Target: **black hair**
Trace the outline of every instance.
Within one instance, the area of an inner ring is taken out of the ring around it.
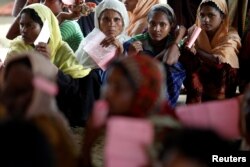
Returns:
[[[173,14],[172,14],[170,10],[163,6],[155,6],[157,7],[152,7],[148,14],[147,18],[148,22],[149,20],[153,15],[153,14],[157,12],[161,12],[165,14],[166,15],[171,26],[171,33],[173,33],[176,28],[177,21],[176,20],[176,16]]]
[[[22,120],[12,120],[0,123],[0,136],[1,134],[0,143],[0,148],[1,163],[0,161],[1,166],[16,167],[14,166],[23,167],[51,167],[55,166],[55,154],[51,145],[47,137],[43,133],[34,123]]]
[[[209,2],[205,2],[201,4],[200,9],[200,11],[203,7],[208,6],[214,8],[219,12],[220,12],[221,16],[224,16],[225,14],[226,13],[222,13],[224,12],[216,5],[217,4],[212,1],[207,1]]]
[[[21,13],[21,14],[25,14],[24,13],[29,15],[33,21],[39,24],[41,28],[42,26],[43,28],[43,23],[40,17],[34,9],[28,8],[26,8],[22,10]]]
[[[167,134],[163,143],[163,147],[161,151],[160,152],[158,159],[162,162],[168,158],[168,156],[171,156],[172,151],[175,151],[188,158],[194,160],[199,163],[208,165],[211,161],[211,155],[218,154],[216,155],[224,154],[229,155],[234,151],[235,151],[232,144],[228,141],[224,139],[219,136],[214,132],[209,130],[195,129],[177,129],[179,130],[174,130]]]
[[[8,76],[9,70],[10,69],[13,67],[15,67],[16,64],[22,64],[26,66],[31,70],[32,70],[31,63],[29,59],[27,58],[20,58],[22,59],[18,59],[11,62],[7,65],[5,71],[6,71],[4,75],[4,79],[5,78]]]
[[[137,89],[135,81],[132,79],[132,77],[129,72],[124,65],[120,60],[120,59],[116,60],[115,60],[111,62],[107,71],[111,71],[109,70],[116,68],[121,70],[124,75],[128,80],[130,84],[134,91],[138,90]]]

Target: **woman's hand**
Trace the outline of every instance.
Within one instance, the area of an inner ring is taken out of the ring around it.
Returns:
[[[116,54],[119,55],[123,53],[124,49],[123,50],[123,45],[121,44],[119,40],[114,37],[110,36],[112,37],[107,37],[99,44],[103,47],[107,47],[111,45],[114,45],[117,49],[117,50]]]
[[[42,54],[43,55],[47,58],[50,59],[50,53],[51,55],[50,49],[48,45],[48,44],[41,42],[39,42],[38,45],[35,46],[35,50]]]
[[[184,37],[187,31],[187,30],[184,26],[180,25],[180,27],[179,25],[175,32],[175,35],[176,39],[180,40],[180,39]]]
[[[136,41],[132,43],[131,43],[128,50],[128,55],[135,55],[139,53],[141,51],[143,51],[142,43],[140,41]]]

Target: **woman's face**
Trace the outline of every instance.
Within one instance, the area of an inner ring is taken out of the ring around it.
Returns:
[[[123,20],[121,16],[118,12],[115,11],[110,9],[105,9],[100,16],[99,21],[99,26],[101,31],[107,36],[118,37],[116,36],[120,35],[123,30]]]
[[[203,6],[200,11],[200,17],[201,25],[202,29],[206,31],[208,33],[210,33],[214,35],[220,26],[223,20],[223,16],[221,14],[217,9],[210,6]]]
[[[150,18],[148,20],[148,31],[150,36],[153,41],[160,41],[164,39],[169,33],[171,29],[171,26],[167,17],[164,12],[156,11],[158,12],[154,12]]]
[[[36,39],[38,36],[40,32],[42,27],[36,22],[32,20],[30,16],[28,14],[24,13],[22,13],[20,18],[19,25],[20,31],[22,38],[26,44],[33,44]]]
[[[138,2],[138,0],[123,0],[124,3],[126,7],[127,11],[132,12],[133,12],[133,11],[135,8]]]
[[[21,64],[16,64],[10,67],[8,71],[7,77],[6,77],[4,86],[3,87],[3,95],[4,103],[7,107],[8,111],[11,115],[17,115],[19,116],[25,114],[25,112],[32,99],[33,89],[32,83],[33,75],[30,69],[30,68],[25,65],[20,63]]]
[[[109,105],[110,110],[109,110],[111,115],[127,115],[127,114],[130,110],[132,105],[134,94],[133,87],[132,89],[131,85],[128,80],[120,69],[116,68],[112,68],[109,72],[107,77],[107,81],[103,88],[103,92],[102,92],[104,97],[107,101]]]

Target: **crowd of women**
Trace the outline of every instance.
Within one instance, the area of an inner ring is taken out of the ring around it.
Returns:
[[[6,60],[1,68],[0,113],[0,132],[1,136],[0,148],[1,156],[7,166],[58,166],[67,167],[80,166],[85,167],[94,166],[92,155],[93,146],[100,137],[105,139],[108,129],[108,123],[112,118],[121,117],[149,121],[154,128],[154,142],[141,150],[147,158],[143,165],[153,167],[159,165],[164,167],[185,166],[210,166],[210,154],[221,152],[227,155],[238,150],[248,150],[250,146],[249,111],[250,78],[248,74],[250,60],[249,39],[249,20],[245,21],[237,17],[238,25],[235,20],[236,16],[232,11],[235,6],[230,0],[214,0],[190,1],[187,6],[188,10],[180,10],[179,6],[170,1],[169,3],[158,0],[113,0],[91,1],[97,5],[93,13],[82,16],[83,6],[89,2],[76,1],[72,4],[67,4],[65,0],[25,0],[22,6],[21,1],[16,0],[16,4],[13,13],[16,17],[6,36],[12,40]],[[178,99],[183,88],[186,94],[186,105],[237,98],[241,107],[239,112],[240,122],[238,128],[241,133],[241,138],[227,140],[215,132],[208,129],[188,129],[180,123],[175,111]],[[78,152],[72,137],[70,126],[83,126],[85,130],[83,144]],[[191,47],[187,47],[190,38],[196,27],[202,29],[196,41]],[[244,18],[250,18],[246,11],[250,12],[247,0],[238,3],[245,8]],[[103,166],[107,165],[103,150],[100,152]],[[100,62],[106,59],[104,55],[111,56],[110,60],[106,61],[105,68]],[[36,41],[42,36],[49,36],[47,41]],[[102,51],[91,52],[101,46]],[[102,37],[100,42],[96,43],[94,39]]]

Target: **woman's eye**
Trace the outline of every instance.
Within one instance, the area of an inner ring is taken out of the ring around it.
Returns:
[[[150,22],[150,26],[155,26],[157,25],[153,22]]]
[[[164,28],[165,26],[166,28],[166,24],[164,23],[160,23],[160,27]]]
[[[115,18],[114,21],[117,22],[121,20],[120,18]]]

